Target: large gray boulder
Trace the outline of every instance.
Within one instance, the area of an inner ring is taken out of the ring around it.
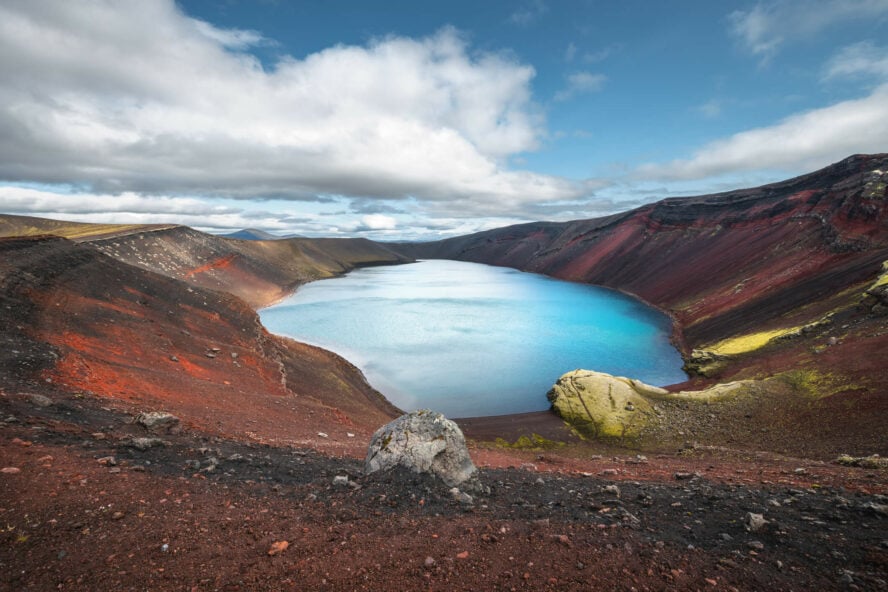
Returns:
[[[439,413],[427,410],[419,410],[404,415],[378,429],[372,437],[365,462],[365,473],[369,474],[390,469],[400,465],[419,473],[432,473],[450,487],[457,487],[474,477],[477,471],[468,453],[464,436],[459,427]]]

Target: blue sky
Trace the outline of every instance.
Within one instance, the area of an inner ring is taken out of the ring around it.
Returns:
[[[810,171],[855,153],[888,151],[888,0],[765,0],[757,2],[526,1],[425,2],[188,0],[104,1],[7,0],[0,9],[0,211],[83,221],[180,223],[218,233],[250,226],[278,234],[428,239],[532,220],[598,217],[668,196],[698,194],[756,185]]]

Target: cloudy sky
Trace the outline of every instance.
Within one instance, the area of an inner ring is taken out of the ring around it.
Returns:
[[[759,2],[551,0],[448,0],[444,2],[340,0],[0,0],[0,212],[99,222],[172,222],[218,233],[251,227],[278,234],[427,239],[531,220],[561,220],[601,216],[669,196],[696,194],[756,185],[807,172],[855,153],[888,152],[888,0],[764,0]]]

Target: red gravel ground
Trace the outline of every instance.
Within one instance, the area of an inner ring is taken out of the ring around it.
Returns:
[[[885,472],[780,457],[701,449],[647,458],[612,450],[580,460],[568,452],[512,452],[489,447],[472,451],[490,493],[468,505],[453,501],[445,488],[426,478],[401,474],[364,479],[359,459],[324,455],[306,448],[266,445],[194,430],[159,436],[166,443],[143,451],[132,447],[133,437],[151,436],[126,414],[100,407],[100,401],[49,392],[55,404],[38,408],[26,397],[6,392],[0,401],[2,419],[0,494],[0,590],[834,590],[880,590],[888,583],[888,526]],[[747,532],[742,521],[748,512],[763,514],[769,523],[761,532]],[[348,475],[355,485],[334,487],[335,475]]]

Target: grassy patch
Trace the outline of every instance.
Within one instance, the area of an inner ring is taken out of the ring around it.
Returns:
[[[717,355],[736,355],[754,351],[763,347],[775,339],[799,331],[802,327],[791,327],[793,328],[778,329],[743,335],[723,340],[710,347],[705,349]]]
[[[514,444],[502,438],[498,438],[494,441],[497,447],[518,450],[549,450],[559,448],[566,446],[565,442],[556,441],[550,440],[538,434],[534,433],[529,436],[523,435],[517,439]]]

